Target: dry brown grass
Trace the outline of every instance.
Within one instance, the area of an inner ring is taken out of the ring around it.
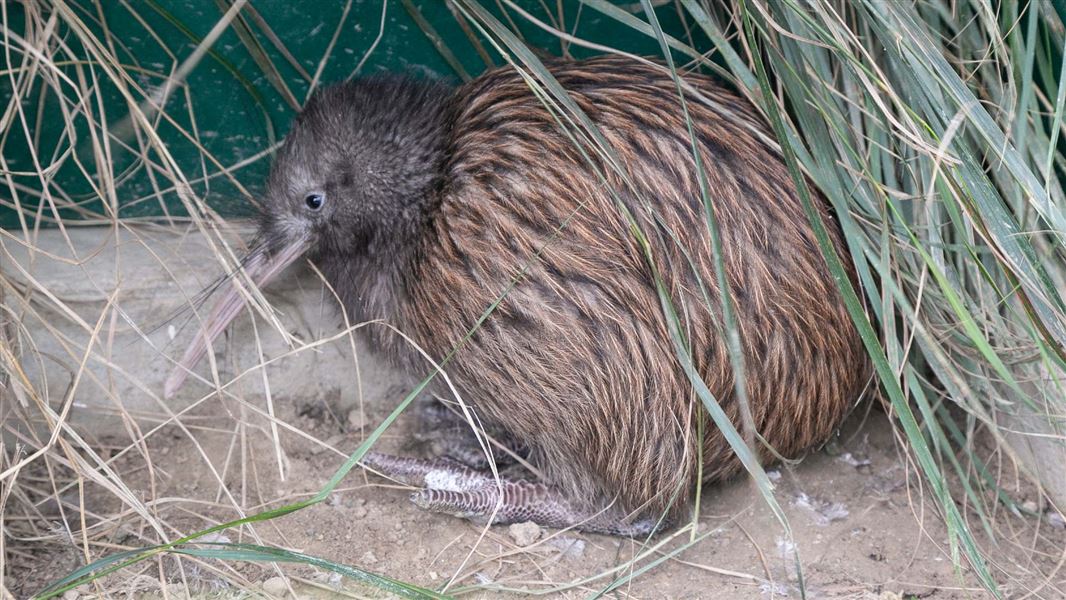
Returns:
[[[116,552],[168,542],[214,524],[313,497],[320,485],[296,490],[292,453],[322,482],[386,415],[368,399],[389,397],[393,407],[406,391],[366,390],[363,379],[370,359],[362,356],[353,324],[290,336],[291,312],[282,317],[252,288],[260,318],[242,354],[233,349],[210,368],[215,389],[172,406],[161,399],[160,373],[168,364],[167,311],[194,305],[211,274],[232,269],[243,252],[240,240],[196,191],[202,183],[224,179],[251,202],[240,170],[268,159],[271,148],[227,165],[202,144],[195,94],[184,80],[248,4],[233,1],[192,52],[175,53],[160,70],[132,70],[116,49],[130,44],[92,25],[98,4],[32,1],[0,4],[7,101],[0,116],[0,209],[16,216],[19,226],[0,231],[0,525],[0,593],[5,598],[32,591],[10,576],[34,577],[34,585]],[[978,596],[982,569],[1012,597],[1055,598],[1065,593],[1062,525],[1064,388],[1061,332],[1066,319],[1054,292],[1066,289],[1061,139],[1064,86],[1040,85],[1041,54],[1063,48],[1062,16],[1044,7],[1041,43],[1017,33],[1035,26],[1017,3],[1003,2],[999,18],[981,3],[924,3],[923,15],[941,10],[942,33],[930,46],[964,85],[961,91],[948,84],[948,73],[920,70],[925,27],[900,25],[897,56],[876,41],[894,17],[919,14],[902,8],[877,17],[839,3],[815,6],[806,25],[786,3],[750,2],[778,85],[774,100],[810,151],[799,162],[852,217],[844,225],[869,285],[867,300],[884,316],[874,323],[901,394],[892,411],[908,405],[922,433],[896,432],[907,477],[904,494],[922,531],[914,547],[931,542],[964,572],[959,582],[938,582],[942,595]],[[648,565],[693,563],[680,554],[709,531],[694,524],[647,547],[621,548],[617,563],[572,578],[560,573],[560,554],[515,547],[497,530],[457,533],[454,547],[441,540],[438,552],[463,552],[453,578],[461,591],[477,584],[482,573],[520,566],[530,569],[501,587],[593,595],[616,581],[615,595],[654,595],[654,589],[631,590]],[[231,585],[213,597],[244,597],[266,573],[289,574],[304,593],[335,591],[329,580],[269,563],[260,571],[202,555],[158,555],[80,589],[87,595],[165,594]],[[694,36],[707,35],[721,44],[673,40],[682,53],[703,66],[714,47],[738,88],[760,102],[750,43],[736,34],[742,11],[714,4],[710,25],[700,22],[702,2],[676,2]],[[334,352],[357,380],[340,403],[312,403],[323,416],[309,421],[277,397],[288,382],[267,379],[265,363],[313,365],[316,354]],[[750,593],[774,578],[776,548],[755,533],[751,545],[761,560],[744,569],[720,567],[702,558],[690,567]],[[292,530],[264,520],[224,533],[229,540],[296,548],[304,542]],[[599,46],[566,33],[570,8],[545,16],[503,0],[509,18],[555,33],[567,44]],[[141,198],[124,198],[112,155],[118,147],[135,154],[153,189]],[[119,205],[157,202],[170,195],[178,197],[188,217],[119,218]],[[202,173],[193,176],[171,155],[161,125],[199,150]],[[55,147],[30,143],[27,171],[10,167],[19,137],[36,141],[56,122],[63,125]],[[163,306],[142,299],[148,275],[179,284]],[[381,417],[351,428],[327,409],[353,406]],[[623,28],[639,15],[591,1],[582,11],[601,11]],[[184,465],[195,464],[209,493],[182,489]],[[878,597],[874,581],[839,587],[840,597]],[[78,168],[89,196],[66,189],[58,172]],[[316,84],[335,50],[336,33],[309,80]],[[354,475],[328,497],[368,486]],[[107,94],[121,97],[122,113],[105,111]],[[147,271],[127,271],[132,255],[146,257]],[[193,462],[177,463],[163,456],[179,447]],[[921,82],[938,77],[943,84],[939,99]],[[986,565],[964,558],[971,539]],[[326,516],[307,508],[305,529]],[[930,466],[914,453],[916,444],[929,448]],[[944,511],[945,496],[959,509],[957,521]],[[359,562],[358,566],[389,573],[388,564]],[[401,539],[416,539],[424,533],[411,525]],[[790,78],[787,65],[810,61]],[[456,2],[458,16],[477,2]],[[59,286],[56,272],[79,283]],[[981,105],[962,102],[968,88]],[[919,73],[908,88],[905,67]]]

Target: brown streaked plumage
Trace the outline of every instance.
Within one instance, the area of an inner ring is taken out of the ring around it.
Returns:
[[[551,494],[576,516],[589,515],[609,503],[645,516],[684,511],[698,472],[697,419],[705,420],[703,479],[714,482],[738,473],[739,462],[700,404],[675,354],[649,262],[615,201],[620,200],[647,234],[654,265],[679,312],[700,375],[739,428],[739,417],[720,315],[714,260],[688,131],[669,71],[617,56],[548,64],[553,74],[610,144],[624,176],[594,152],[584,154],[516,72],[504,67],[455,89],[400,77],[348,83],[316,93],[295,123],[272,171],[261,240],[248,269],[261,281],[305,250],[327,276],[355,320],[382,319],[404,332],[437,360],[447,355],[516,276],[519,282],[446,367],[450,377],[481,418],[528,448],[546,483],[522,501]],[[795,457],[828,439],[860,394],[869,373],[865,354],[816,242],[782,158],[763,143],[764,126],[745,102],[704,76],[683,77],[698,93],[685,95],[722,237],[725,266],[737,311],[753,418],[759,434],[785,457]],[[428,365],[406,342],[382,329],[372,330],[372,344],[399,366],[424,374]],[[437,505],[423,497],[423,504],[471,515],[461,496]],[[196,360],[199,340],[182,361],[187,368]],[[308,208],[308,195],[321,195],[324,207]],[[832,241],[843,254],[842,236],[831,226]],[[586,529],[627,534],[602,523]],[[541,519],[558,526],[580,518]],[[432,488],[425,471],[414,479]],[[683,492],[672,508],[667,504],[678,489]],[[210,336],[226,325],[216,318]],[[396,466],[380,456],[375,465]],[[180,369],[168,392],[181,382]]]

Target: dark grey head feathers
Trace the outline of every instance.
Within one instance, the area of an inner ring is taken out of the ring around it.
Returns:
[[[262,229],[267,244],[283,244],[298,236],[307,236],[310,255],[316,262],[390,251],[421,221],[440,174],[452,89],[443,83],[404,76],[374,76],[317,90],[295,121],[275,160],[269,180]]]

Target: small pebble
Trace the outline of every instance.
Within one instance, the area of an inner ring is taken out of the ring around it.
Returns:
[[[62,594],[61,599],[64,600],[77,600],[80,595],[78,591],[74,590],[68,590]]]
[[[264,581],[261,585],[263,591],[272,596],[285,596],[288,591],[288,583],[286,578],[281,576],[274,576]]]
[[[1038,511],[1038,506],[1036,502],[1032,500],[1027,500],[1022,502],[1020,506],[1023,510],[1028,511],[1034,513]]]
[[[557,536],[546,542],[550,545],[558,549],[564,559],[574,560],[582,558],[584,553],[586,544],[584,540],[567,536]]]
[[[342,584],[343,578],[341,574],[333,572],[325,572],[321,571],[315,573],[311,578],[314,582],[336,588]]]
[[[438,579],[439,577],[438,573],[434,571],[430,571],[429,576],[430,580],[434,581]]]
[[[511,537],[519,547],[525,547],[533,544],[541,537],[542,533],[540,526],[531,521],[509,525],[508,532]]]
[[[376,564],[378,561],[377,557],[375,556],[373,552],[368,550],[360,557],[359,562],[361,564],[365,564],[369,565]]]
[[[366,517],[368,513],[367,509],[362,506],[355,506],[352,511],[354,518],[361,519]]]
[[[1048,520],[1052,527],[1059,529],[1066,529],[1066,518],[1062,514],[1055,511],[1049,510],[1048,513]]]
[[[362,429],[366,424],[366,418],[364,412],[357,408],[355,408],[348,413],[347,419],[349,427],[354,430]]]

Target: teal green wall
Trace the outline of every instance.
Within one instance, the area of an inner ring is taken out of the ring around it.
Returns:
[[[187,78],[188,91],[203,146],[224,166],[260,152],[285,133],[294,111],[231,26]],[[148,32],[149,27],[182,62],[219,19],[227,3],[223,0],[175,0],[131,1],[144,25],[116,1],[104,0],[102,14],[87,0],[73,3],[79,15],[101,37],[105,27],[113,34],[118,55],[141,86],[159,86],[175,62]],[[388,0],[383,37],[361,72],[413,70],[460,78],[409,12],[415,6],[468,75],[476,75],[487,67],[443,0]],[[272,0],[252,4],[306,71],[313,74],[341,18],[345,2],[291,2]],[[142,159],[112,142],[114,173],[119,174],[117,189],[121,217],[185,214],[173,192],[156,197]],[[320,80],[327,83],[349,77],[379,32],[382,0],[355,0]],[[658,54],[658,43],[573,0],[562,1],[566,27],[581,38],[638,53]],[[38,154],[46,161],[70,144],[62,136],[62,117],[53,94],[42,99],[39,86],[22,102],[32,130],[36,130]],[[217,166],[203,163],[198,148],[164,120],[157,131],[190,180],[219,172]],[[252,204],[222,177],[194,186],[213,208],[230,217],[254,213]],[[242,15],[296,99],[302,102],[310,89],[307,80],[283,58],[245,10]],[[73,160],[67,160],[55,177],[58,185],[86,208],[101,213],[101,202]],[[137,146],[129,130],[119,126],[128,113],[126,103],[97,66],[106,117],[118,141]],[[3,153],[11,172],[35,171],[21,127],[13,127],[4,142]],[[511,15],[528,44],[556,56],[562,51],[559,39]],[[260,190],[270,160],[261,160],[234,173],[253,195]],[[183,91],[172,95],[165,109],[184,128],[191,130],[188,101]],[[1,187],[0,225],[10,228],[20,226],[6,185]],[[665,30],[685,39],[673,3],[657,9]],[[557,11],[557,0],[521,0],[517,3],[541,20],[549,20],[545,5]],[[90,169],[93,165],[92,144],[82,126],[74,151]],[[11,29],[21,34],[25,16],[21,3],[8,6]],[[31,194],[21,194],[26,220],[32,224],[38,207]],[[0,92],[6,105],[11,99],[11,77],[0,77]],[[39,178],[15,174],[18,183],[39,190]],[[483,6],[502,17],[495,0],[482,0]],[[82,52],[74,36],[67,35],[68,44]],[[589,55],[588,51],[571,46],[574,56]],[[76,212],[66,211],[64,219],[77,218]],[[501,59],[486,45],[497,65]],[[99,107],[93,106],[94,117],[99,118]],[[74,67],[63,67],[73,77]],[[12,55],[16,66],[22,58]]]

